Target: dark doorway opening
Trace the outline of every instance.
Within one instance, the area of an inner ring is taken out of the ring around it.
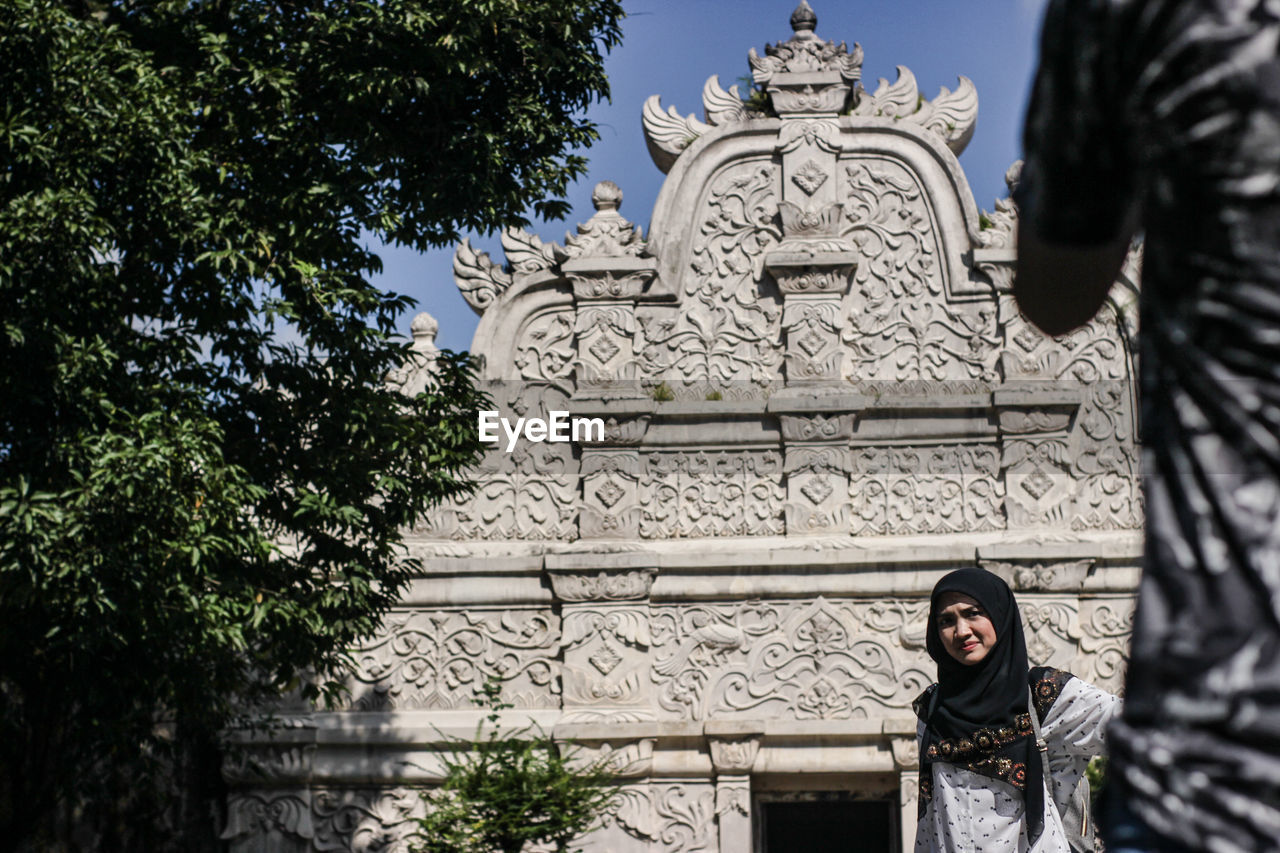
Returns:
[[[897,841],[896,822],[897,804],[887,800],[855,800],[839,794],[824,796],[815,792],[804,799],[768,800],[758,801],[763,853],[889,853],[896,850]]]

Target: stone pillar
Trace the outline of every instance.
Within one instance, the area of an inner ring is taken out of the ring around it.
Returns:
[[[900,817],[900,832],[903,853],[910,853],[914,850],[918,817],[918,787],[919,773],[918,746],[914,735],[907,737],[894,737],[891,741],[891,748],[895,766],[898,772],[901,810]]]
[[[614,400],[575,406],[575,416],[598,417],[605,422],[604,440],[581,444],[581,466],[582,498],[580,506],[579,532],[582,539],[638,539],[641,512],[639,490],[643,461],[636,448],[646,431],[654,404],[652,400]]]
[[[1010,384],[993,392],[992,402],[997,414],[1001,445],[1001,475],[1004,482],[1005,506],[1008,528],[1069,527],[1074,515],[1076,485],[1071,472],[1071,460],[1079,451],[1073,447],[1072,428],[1080,413],[1083,397],[1078,390],[1055,386],[1051,383],[1037,380]]]
[[[780,420],[785,452],[784,465],[787,492],[784,513],[787,535],[832,534],[840,535],[848,533],[850,507],[849,478],[852,467],[852,455],[848,445],[852,435],[855,415],[847,412],[781,414]],[[855,406],[854,397],[822,401],[833,406]]]
[[[793,385],[818,380],[834,384],[841,380],[843,353],[839,338],[843,327],[842,300],[857,262],[857,253],[850,251],[807,251],[799,243],[792,243],[791,250],[771,252],[766,257],[766,267],[776,280],[783,299],[782,325],[784,333],[786,385]],[[784,215],[784,235],[789,227]]]
[[[589,450],[583,448],[581,473],[583,490],[583,500],[580,512],[580,534],[583,539],[639,539],[640,510],[638,493],[641,460],[638,452],[613,449],[605,450]]]
[[[838,116],[850,101],[854,84],[860,79],[861,49],[856,47],[853,55],[830,49],[814,34],[817,19],[811,8],[802,3],[790,18],[795,35],[772,56],[751,56],[753,78],[766,89],[782,122],[777,143],[782,172],[780,207],[783,240],[764,260],[782,295],[786,385],[817,379],[833,383],[841,380],[842,356],[839,337],[843,324],[842,300],[858,258],[856,247],[841,235],[845,222],[837,165],[842,143]]]
[[[639,230],[618,213],[623,194],[614,182],[605,181],[595,187],[591,199],[597,212],[578,228],[578,234],[567,236],[564,252],[568,257],[560,267],[573,289],[575,305],[575,384],[579,397],[601,392],[635,395],[639,391],[634,344],[636,329],[636,306],[647,286],[657,274],[656,259],[644,256],[645,246]]]
[[[562,643],[564,658],[562,673],[564,714],[561,723],[612,723],[656,720],[649,693],[649,594],[657,571],[651,555],[630,552],[547,555],[545,565],[555,597],[562,602]]]
[[[716,778],[715,803],[720,853],[741,853],[752,850],[752,831],[750,773],[758,754],[763,733],[757,723],[729,721],[710,721],[704,728]]]

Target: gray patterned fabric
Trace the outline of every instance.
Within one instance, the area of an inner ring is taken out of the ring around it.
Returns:
[[[1270,0],[1051,0],[1026,132],[1027,163],[1018,196],[1023,224],[1051,244],[1094,245],[1117,239],[1130,208],[1138,204],[1145,237],[1141,325],[1142,423],[1147,518],[1147,549],[1122,721],[1110,732],[1114,766],[1131,787],[1134,810],[1158,832],[1213,851],[1280,850],[1280,64],[1277,60],[1280,2]]]

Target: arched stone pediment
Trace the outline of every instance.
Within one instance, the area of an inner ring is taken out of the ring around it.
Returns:
[[[926,101],[906,67],[871,92],[861,85],[862,48],[821,40],[800,14],[793,37],[749,58],[758,91],[746,102],[712,76],[703,89],[704,122],[650,98],[643,108],[644,131],[656,165],[667,173],[647,236],[620,215],[621,189],[606,181],[596,189],[596,214],[558,245],[517,230],[503,234],[504,266],[462,244],[454,260],[458,284],[482,318],[474,343],[501,409],[537,413],[536,389],[547,389],[574,413],[600,416],[617,436],[597,445],[524,447],[526,476],[538,456],[556,456],[557,479],[541,510],[449,507],[425,531],[456,538],[663,540],[670,538],[831,534],[867,537],[1009,530],[1124,530],[1141,526],[1129,347],[1137,262],[1131,263],[1110,305],[1086,328],[1054,340],[1024,322],[1010,296],[1017,211],[1007,199],[980,213],[957,158],[977,122],[977,94],[968,79]],[[499,449],[484,470],[510,473],[509,501],[528,501],[529,483],[511,454]],[[484,526],[479,517],[536,517],[546,522]]]
[[[458,286],[481,318],[473,346],[498,413],[512,422],[557,411],[600,420],[601,431],[559,442],[502,435],[472,474],[476,491],[437,509],[406,541],[422,572],[377,633],[353,651],[350,708],[307,716],[258,754],[272,774],[234,776],[227,837],[237,853],[282,849],[353,850],[405,844],[423,807],[415,788],[441,782],[442,734],[476,737],[484,714],[472,705],[494,679],[513,708],[501,720],[533,723],[615,768],[622,791],[583,849],[632,853],[764,850],[751,816],[781,790],[876,799],[902,816],[896,838],[910,851],[917,814],[914,699],[936,673],[924,649],[930,588],[945,571],[976,564],[1003,576],[1017,592],[1032,662],[1065,668],[1109,690],[1120,690],[1142,543],[1131,358],[1140,252],[1134,252],[1101,314],[1079,331],[1049,339],[1020,317],[1011,295],[1017,210],[1007,198],[980,213],[957,160],[977,121],[977,95],[969,80],[926,101],[907,68],[870,91],[861,85],[862,49],[817,38],[813,10],[803,1],[792,16],[793,38],[748,56],[757,90],[745,100],[712,77],[703,89],[703,119],[647,101],[642,120],[654,163],[667,175],[646,236],[621,215],[622,190],[606,181],[593,194],[597,213],[558,244],[521,230],[504,232],[502,264],[463,243],[453,261]],[[427,318],[414,323],[415,349],[430,358],[436,325]],[[412,373],[394,378],[412,390],[429,379]]]

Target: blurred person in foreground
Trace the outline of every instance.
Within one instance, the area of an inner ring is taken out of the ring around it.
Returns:
[[[1145,556],[1123,711],[1110,733],[1108,850],[1264,851],[1280,849],[1280,61],[1280,3],[1275,0],[1051,0],[1046,11],[1040,60],[1025,127],[1026,163],[1016,195],[1021,217],[1015,296],[1026,316],[1049,334],[1060,335],[1090,320],[1107,296],[1135,230],[1145,232],[1140,319],[1141,418],[1147,523]]]

